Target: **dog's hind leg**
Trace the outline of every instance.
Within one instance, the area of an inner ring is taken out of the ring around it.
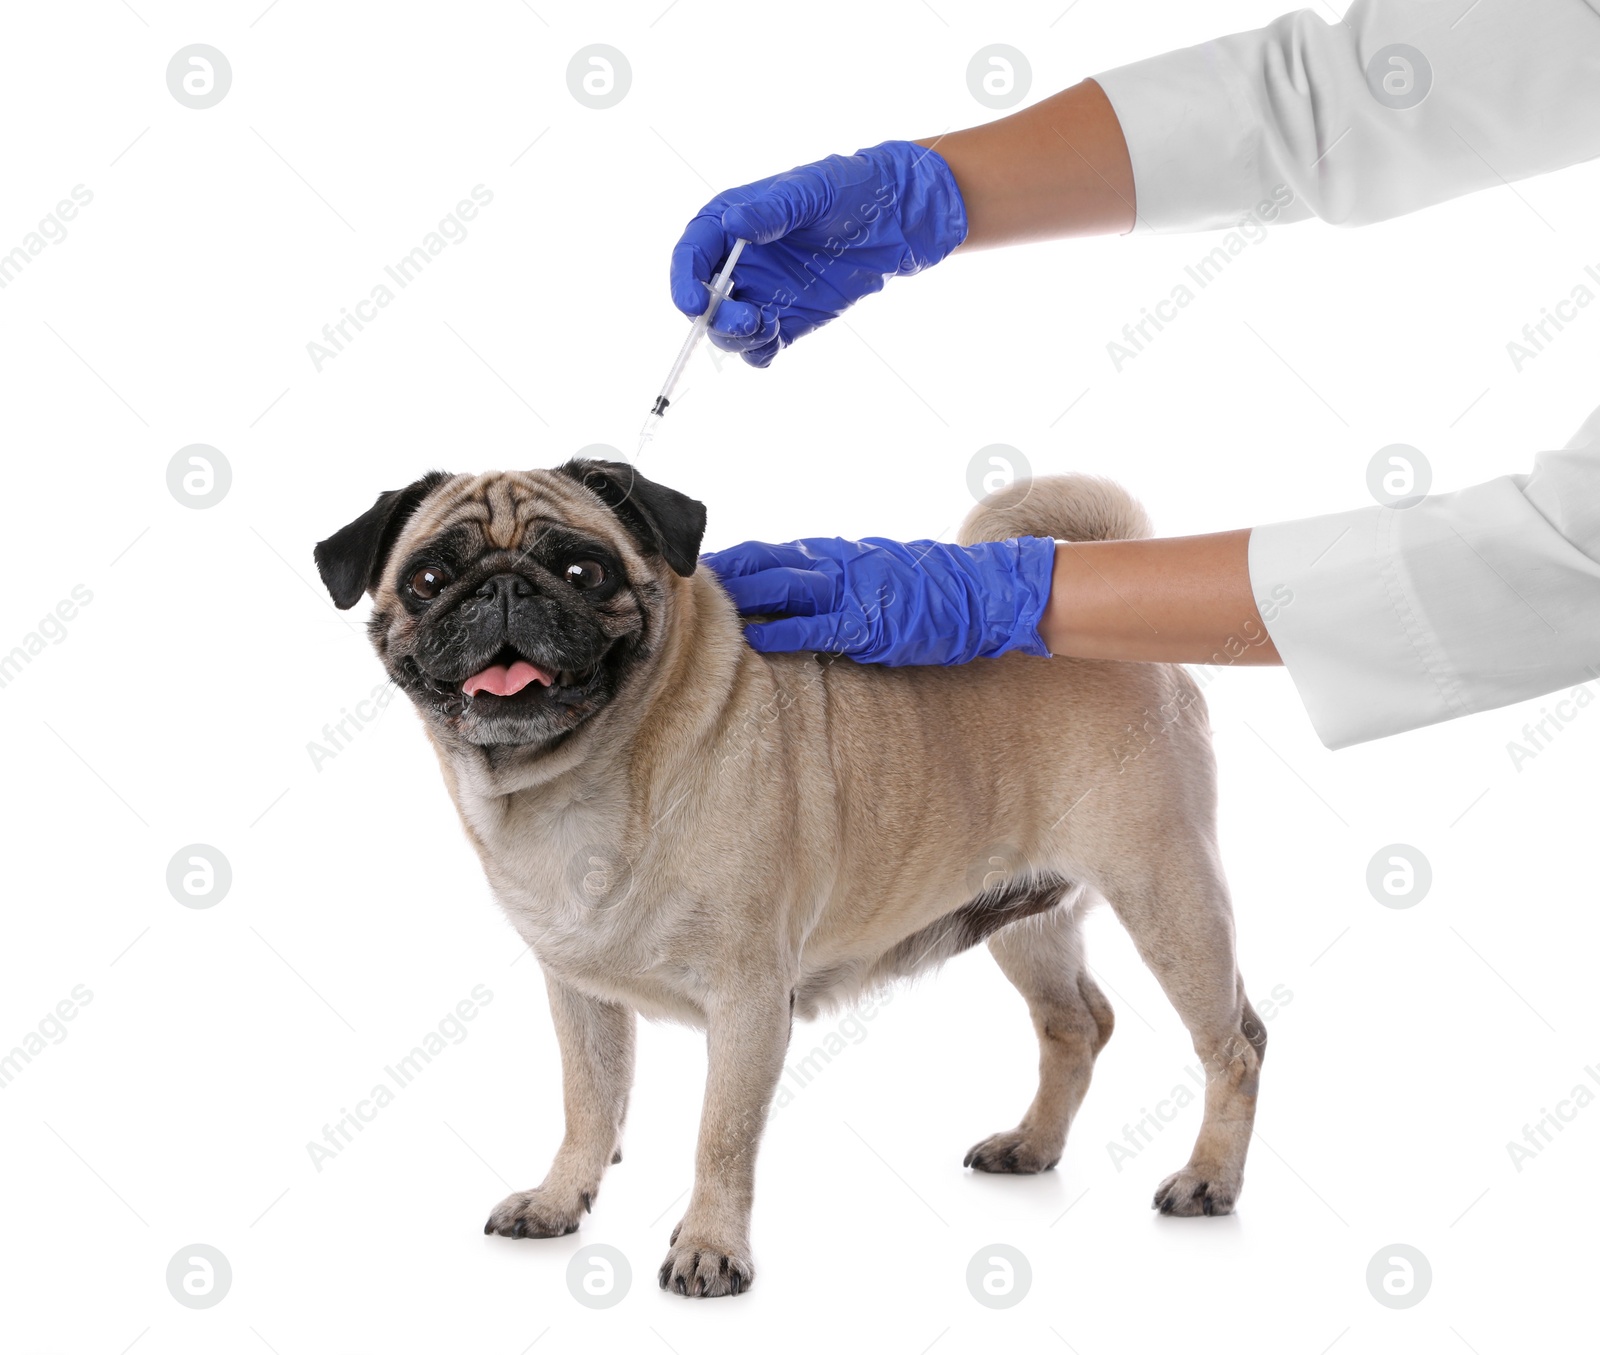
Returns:
[[[1083,952],[1079,909],[1069,904],[1001,928],[989,939],[988,946],[1003,971],[1027,1001],[1040,1046],[1039,1086],[1031,1104],[1016,1128],[991,1135],[968,1150],[964,1164],[977,1170],[1001,1173],[1033,1173],[1054,1168],[1061,1156],[1070,1125],[1087,1090],[1096,1056],[1110,1037],[1114,1023],[1112,1007],[1088,974]]]
[[[1249,1002],[1236,967],[1232,913],[1225,881],[1210,842],[1186,842],[1175,832],[1144,863],[1127,863],[1102,889],[1188,1029],[1206,1077],[1203,1121],[1188,1164],[1159,1184],[1152,1205],[1166,1215],[1229,1214],[1242,1187],[1244,1165],[1251,1138],[1266,1038],[1265,1029]]]

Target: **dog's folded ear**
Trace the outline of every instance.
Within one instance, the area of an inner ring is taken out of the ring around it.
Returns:
[[[314,557],[320,575],[338,609],[351,609],[364,593],[378,585],[392,548],[407,520],[434,488],[450,477],[445,471],[432,471],[405,488],[381,493],[368,511],[315,546]]]
[[[685,577],[694,573],[708,515],[704,504],[680,492],[649,480],[630,466],[610,461],[575,458],[558,469],[596,493],[616,514],[645,552],[661,555],[676,573]]]

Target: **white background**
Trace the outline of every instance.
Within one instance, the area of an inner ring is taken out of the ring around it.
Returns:
[[[554,464],[593,442],[628,448],[684,327],[666,298],[666,257],[682,223],[715,191],[830,152],[987,121],[964,76],[979,47],[1005,41],[1028,54],[1036,98],[1111,65],[1272,19],[1272,2],[882,3],[837,8],[496,0],[454,6],[100,0],[7,8],[0,71],[6,145],[0,251],[16,245],[80,182],[94,200],[0,295],[7,488],[0,652],[82,584],[94,599],[0,694],[5,753],[0,1048],[19,1042],[78,984],[94,997],[0,1095],[4,1344],[24,1352],[351,1352],[844,1349],[1439,1351],[1533,1350],[1588,1330],[1592,1182],[1600,1109],[1588,1108],[1519,1173],[1506,1149],[1597,1062],[1592,773],[1600,728],[1592,708],[1518,771],[1506,751],[1542,701],[1338,754],[1320,748],[1282,671],[1222,671],[1209,687],[1243,972],[1257,1000],[1282,984],[1243,1201],[1228,1220],[1162,1220],[1148,1210],[1152,1187],[1187,1158],[1197,1107],[1119,1172],[1106,1146],[1185,1076],[1187,1037],[1109,914],[1090,922],[1092,958],[1119,1018],[1059,1170],[1030,1180],[974,1176],[959,1165],[969,1143],[1016,1120],[1032,1092],[1036,1049],[1022,1003],[981,949],[893,999],[771,1125],[760,1165],[752,1294],[700,1305],[660,1293],[653,1278],[689,1182],[704,1060],[696,1033],[645,1026],[625,1158],[575,1237],[519,1243],[480,1234],[493,1203],[540,1180],[561,1132],[557,1055],[537,972],[494,907],[410,710],[398,701],[319,771],[306,746],[383,677],[355,614],[335,613],[314,579],[311,544],[420,471]],[[966,463],[986,443],[1014,444],[1041,470],[1115,475],[1173,535],[1362,505],[1369,457],[1392,441],[1423,449],[1443,490],[1517,470],[1570,436],[1595,403],[1600,320],[1592,310],[1519,375],[1505,346],[1595,265],[1596,165],[1360,231],[1277,226],[1119,375],[1104,346],[1212,246],[1197,237],[1106,239],[958,258],[888,290],[758,372],[700,357],[644,468],[709,504],[709,546],[810,534],[948,535],[968,506]],[[320,1173],[305,1147],[479,983],[494,994],[468,1032]],[[457,243],[319,373],[305,349],[479,183],[495,196]],[[963,1278],[975,1251],[1004,1241],[1031,1259],[1032,1292],[1003,1313],[976,1304]],[[592,1241],[619,1247],[634,1269],[625,1301],[596,1313],[569,1296],[567,1260]],[[1435,883],[1418,907],[1380,908],[1364,885],[1368,860],[1396,841],[1428,855]],[[1435,1278],[1420,1306],[1393,1312],[1368,1295],[1367,1261],[1395,1241],[1422,1249]],[[221,104],[196,112],[168,94],[167,60],[194,41],[226,52],[234,82]],[[228,857],[233,888],[213,909],[180,908],[164,883],[169,858],[198,841]],[[234,1272],[223,1303],[193,1312],[167,1292],[168,1259],[196,1241],[221,1249]],[[567,90],[567,61],[595,41],[627,54],[633,87],[614,109],[586,109]],[[176,449],[199,441],[224,452],[234,483],[216,508],[182,507],[164,478]],[[838,1022],[796,1030],[797,1057]]]

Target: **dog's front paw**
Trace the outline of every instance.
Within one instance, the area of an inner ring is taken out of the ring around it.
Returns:
[[[1053,1169],[1060,1161],[1061,1147],[1059,1143],[1042,1144],[1026,1130],[1021,1127],[992,1135],[970,1148],[963,1160],[963,1166],[989,1173],[1032,1174]]]
[[[659,1271],[659,1286],[689,1297],[713,1297],[739,1294],[752,1287],[755,1271],[747,1245],[726,1243],[686,1231],[681,1222],[673,1232],[668,1253]]]
[[[1163,1214],[1180,1216],[1225,1215],[1233,1211],[1240,1183],[1212,1177],[1190,1166],[1164,1179],[1155,1193],[1151,1206]]]
[[[582,1215],[590,1206],[593,1198],[585,1193],[573,1201],[564,1203],[538,1189],[511,1194],[495,1207],[484,1227],[484,1233],[519,1238],[536,1238],[564,1236],[577,1230]]]

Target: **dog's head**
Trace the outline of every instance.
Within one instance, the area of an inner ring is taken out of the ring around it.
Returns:
[[[350,608],[367,592],[375,601],[368,632],[390,675],[424,716],[450,735],[477,745],[539,746],[560,739],[608,707],[655,649],[673,576],[692,575],[706,521],[705,506],[618,463],[579,459],[552,470],[500,472],[475,476],[432,473],[404,488],[382,494],[367,512],[315,547],[315,563],[337,607]]]

